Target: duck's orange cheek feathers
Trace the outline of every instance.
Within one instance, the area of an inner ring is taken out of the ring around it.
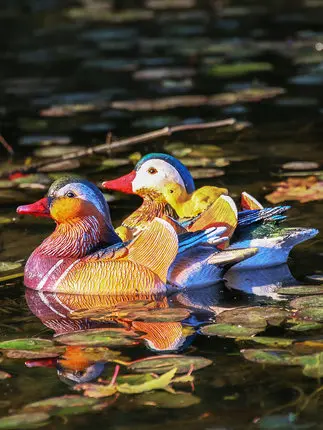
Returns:
[[[64,197],[56,199],[53,204],[50,211],[53,218],[59,223],[65,222],[74,218],[83,217],[89,215],[93,215],[97,212],[95,208],[92,204],[88,202],[78,198],[73,198]]]

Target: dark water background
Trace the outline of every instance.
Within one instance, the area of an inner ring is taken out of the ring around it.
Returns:
[[[232,116],[253,126],[245,132],[217,136],[214,131],[181,134],[132,148],[142,154],[163,148],[164,143],[175,142],[215,144],[223,149],[223,156],[241,157],[224,168],[225,175],[215,179],[218,186],[226,186],[236,198],[242,190],[247,190],[265,204],[264,196],[272,189],[272,182],[280,181],[281,165],[288,161],[315,161],[323,163],[322,137],[323,61],[323,2],[318,0],[296,1],[173,1],[138,1],[2,0],[0,6],[0,131],[15,149],[14,163],[19,163],[27,156],[33,157],[45,140],[55,147],[87,146],[102,142],[109,131],[116,137],[129,136],[164,126],[186,122],[210,121]],[[233,340],[197,336],[191,347],[195,354],[212,359],[213,365],[197,373],[196,393],[202,400],[200,404],[187,409],[136,408],[131,398],[125,398],[99,414],[69,417],[67,421],[57,419],[47,428],[89,429],[95,426],[120,430],[131,428],[150,429],[185,427],[189,429],[235,429],[258,428],[252,421],[291,402],[297,397],[297,387],[309,394],[320,386],[319,381],[304,377],[299,368],[262,367],[244,360]],[[0,412],[4,415],[28,402],[71,392],[69,387],[57,378],[55,369],[26,369],[22,360],[6,360],[4,368],[14,376],[9,381],[2,381]],[[213,95],[261,85],[286,89],[284,95],[259,102],[172,108],[161,110],[146,109],[133,111],[117,108],[113,102],[125,100],[154,99],[182,95]],[[2,320],[0,330],[2,338],[53,335],[26,308],[22,283],[13,282],[1,291]],[[25,258],[53,228],[49,222],[24,218],[1,228],[1,260],[13,261]],[[322,270],[323,242],[322,235],[293,251],[289,267],[297,278]],[[310,226],[323,229],[321,201],[304,204],[294,202],[287,224],[294,226]],[[0,190],[0,215],[14,217],[16,205],[40,198],[45,190]],[[249,62],[269,63],[271,69],[235,76],[215,76],[209,71],[214,65]],[[98,169],[105,157],[96,157],[94,161],[86,160],[76,172],[98,181],[120,175],[131,168]],[[322,428],[322,402],[317,401],[302,412],[297,423],[286,428]],[[111,203],[112,218],[116,225],[139,204],[139,199],[123,197]],[[147,356],[147,349],[142,345],[131,352],[133,357]],[[7,153],[0,147],[1,169],[8,169]],[[281,413],[296,412],[291,405]],[[214,184],[214,178],[197,182]],[[248,302],[249,298],[237,299],[234,295],[233,300]]]

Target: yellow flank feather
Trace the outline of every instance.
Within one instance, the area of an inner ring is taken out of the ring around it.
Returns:
[[[203,230],[207,228],[214,227],[225,226],[227,229],[225,236],[231,237],[234,232],[238,222],[238,214],[236,206],[233,200],[228,196],[221,196],[207,209],[200,215],[197,219],[189,228],[190,231],[194,231]]]
[[[134,237],[133,230],[125,226],[122,225],[115,229],[116,232],[123,242],[127,242],[131,240],[133,240]]]
[[[224,188],[220,188],[212,186],[204,186],[190,194],[188,194],[184,188],[180,184],[174,183],[169,183],[163,189],[163,194],[168,204],[174,208],[180,218],[189,218],[197,216],[210,206],[222,195],[228,195],[228,190]]]

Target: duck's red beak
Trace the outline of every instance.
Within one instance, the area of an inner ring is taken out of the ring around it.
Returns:
[[[129,173],[121,177],[114,180],[102,182],[102,186],[107,189],[119,191],[128,194],[135,194],[133,191],[132,187],[132,183],[136,175],[136,171],[134,170]]]
[[[23,215],[32,215],[38,217],[51,217],[50,214],[48,198],[46,197],[39,200],[34,203],[27,205],[19,206],[16,211],[18,214]]]

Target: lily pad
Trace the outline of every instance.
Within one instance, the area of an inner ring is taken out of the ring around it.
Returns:
[[[217,323],[222,323],[245,326],[244,327],[264,329],[268,325],[272,325],[276,326],[281,324],[288,316],[288,312],[281,308],[268,306],[260,307],[254,306],[256,307],[242,307],[222,312],[222,313],[217,316]]]
[[[3,274],[3,272],[7,272],[12,271],[18,269],[22,267],[22,264],[20,263],[12,262],[0,261],[0,273]]]
[[[323,324],[321,323],[304,321],[302,322],[300,322],[291,327],[289,327],[289,330],[298,332],[302,332],[314,330],[318,330],[323,328]]]
[[[209,69],[208,73],[212,76],[224,78],[240,76],[250,73],[263,72],[270,71],[274,70],[272,64],[264,62],[248,62],[244,63],[222,64],[216,65]]]
[[[6,350],[4,353],[7,358],[14,359],[34,359],[49,358],[53,358],[57,357],[63,353],[64,352],[64,348],[49,348],[51,349],[35,350],[36,351],[28,350]]]
[[[306,295],[323,294],[323,285],[296,285],[298,286],[282,287],[277,289],[276,291],[278,294],[287,295]]]
[[[298,316],[303,318],[307,318],[313,321],[319,322],[323,322],[323,307],[311,307],[307,308],[303,308],[298,312]]]
[[[114,318],[119,318],[128,319],[132,321],[159,322],[175,322],[184,320],[190,315],[189,311],[183,308],[160,308],[152,309],[148,307],[136,307],[138,306],[130,307],[117,306],[110,310],[105,308],[97,309],[91,312],[91,310],[85,312],[87,318],[96,321],[108,321]],[[79,311],[76,315],[72,314],[73,318],[78,318],[82,315]]]
[[[54,348],[54,344],[51,340],[36,338],[22,338],[20,339],[16,339],[0,342],[0,349],[9,350],[19,350],[34,351],[38,351],[46,349]]]
[[[196,356],[176,355],[162,355],[157,357],[154,356],[142,359],[137,360],[132,362],[128,365],[129,369],[139,373],[147,373],[151,372],[159,374],[166,372],[175,367],[177,369],[177,373],[186,373],[192,368],[195,370],[201,369],[208,366],[212,364],[212,361],[203,357]]]
[[[201,402],[200,398],[192,394],[188,393],[175,393],[175,394],[159,391],[160,392],[149,393],[145,393],[138,396],[134,399],[135,405],[150,406],[160,408],[175,409],[180,408],[184,408],[192,406]]]
[[[137,342],[134,338],[138,336],[136,333],[123,329],[113,328],[115,329],[91,329],[69,334],[58,335],[55,339],[56,342],[67,345],[98,346],[128,346],[136,344]]]
[[[265,345],[274,348],[278,348],[276,347],[284,348],[292,345],[295,341],[294,339],[283,338],[273,337],[260,336],[256,336],[249,339],[245,339],[243,340],[248,340],[252,342]]]
[[[244,349],[240,351],[244,357],[248,360],[254,362],[263,364],[278,365],[298,365],[301,364],[297,361],[298,357],[294,356],[289,352],[283,350],[259,349]]]
[[[297,298],[291,301],[290,304],[291,307],[297,309],[310,308],[315,307],[315,308],[319,307],[323,307],[323,295],[314,295],[312,296],[306,296]]]
[[[220,169],[208,168],[201,168],[199,169],[191,169],[191,173],[194,179],[212,178],[217,177],[223,176],[225,174],[224,170]]]
[[[50,417],[47,413],[41,412],[36,412],[32,413],[25,413],[14,415],[7,416],[0,419],[0,429],[7,429],[5,430],[14,429],[29,429],[36,428],[47,425],[49,422]]]
[[[76,395],[66,395],[64,396],[51,398],[28,404],[23,408],[23,412],[31,412],[35,411],[40,412],[45,412],[52,416],[58,415],[59,416],[73,415],[78,414],[91,412],[91,411],[95,410],[95,406],[98,405],[98,401],[94,399],[87,397]]]
[[[262,331],[263,331],[263,328],[251,327],[243,327],[245,326],[227,324],[223,323],[214,324],[202,327],[201,333],[208,336],[214,336],[234,338],[241,337],[248,337],[253,336]]]
[[[296,161],[292,162],[289,162],[282,165],[282,168],[286,170],[306,170],[317,169],[321,166],[316,162]]]

